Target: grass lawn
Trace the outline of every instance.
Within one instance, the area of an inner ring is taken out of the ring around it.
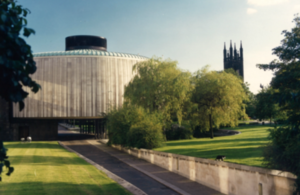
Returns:
[[[197,138],[189,140],[184,140],[168,141],[164,147],[154,149],[157,151],[167,152],[172,153],[203,158],[215,159],[217,155],[225,155],[226,157],[225,161],[235,163],[253,166],[263,167],[262,163],[263,159],[262,154],[264,147],[268,142],[267,138],[269,134],[268,129],[273,128],[267,125],[263,126],[259,125],[248,125],[250,126],[245,126],[233,128],[229,128],[242,132],[238,135],[217,137],[213,139],[207,138]]]
[[[42,194],[60,194],[64,195],[99,194],[111,195],[118,194],[132,194],[126,190],[114,181],[106,176],[106,174],[98,170],[93,166],[89,164],[74,153],[69,152],[63,148],[56,142],[35,142],[23,144],[19,142],[4,142],[5,147],[9,149],[8,154],[11,164],[15,169],[14,173],[9,177],[2,173],[2,182],[0,182],[0,195],[17,194],[27,195]]]

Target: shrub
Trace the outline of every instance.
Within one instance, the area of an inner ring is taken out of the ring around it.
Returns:
[[[165,140],[162,131],[162,124],[159,118],[156,114],[149,114],[144,112],[141,120],[137,121],[133,124],[132,125],[127,135],[127,146],[131,147],[142,148],[150,149],[162,146]]]
[[[271,142],[265,149],[263,154],[266,166],[270,168],[279,169],[286,171],[291,172],[298,176],[296,180],[296,185],[298,193],[300,190],[300,162],[300,129],[288,127],[276,127],[270,130],[270,138]]]
[[[130,121],[129,121],[127,116],[128,110],[123,108],[119,109],[113,109],[108,113],[107,117],[107,121],[106,125],[107,125],[109,141],[108,144],[116,144],[124,146],[126,143],[126,139],[124,139],[124,137],[127,133],[129,131],[130,125]]]
[[[177,124],[173,124],[170,128],[165,131],[166,139],[169,140],[175,140],[188,139],[192,139],[193,137],[193,131],[188,122],[183,121],[182,124],[182,126],[180,126]]]
[[[109,141],[108,145],[114,144],[123,146],[152,149],[150,148],[158,147],[162,145],[164,141],[164,137],[162,131],[161,115],[154,113],[155,114],[150,114],[141,107],[133,106],[125,106],[119,109],[113,108],[108,114],[107,119],[107,125],[108,131]]]
[[[210,134],[209,133],[198,125],[198,126],[195,127],[193,131],[193,137],[197,138],[206,137]]]

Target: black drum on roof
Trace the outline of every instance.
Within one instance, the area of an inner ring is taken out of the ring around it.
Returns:
[[[65,42],[66,40],[66,51],[72,50],[87,49],[92,49],[96,50],[107,51],[107,39],[103,37],[98,36],[82,35],[75,35],[77,36],[72,36],[66,37]]]

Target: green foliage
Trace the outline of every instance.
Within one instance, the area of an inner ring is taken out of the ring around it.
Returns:
[[[192,139],[193,137],[193,130],[190,125],[189,122],[190,121],[182,121],[182,125],[180,126],[177,124],[175,124],[171,125],[171,127],[165,130],[166,139],[169,140],[175,140],[188,139]]]
[[[24,106],[23,99],[27,97],[28,93],[23,90],[23,86],[29,87],[32,91],[36,93],[40,89],[40,85],[31,79],[29,75],[35,73],[36,69],[36,66],[31,52],[31,48],[23,39],[19,37],[21,31],[23,30],[23,36],[28,37],[35,31],[26,27],[27,21],[25,18],[29,11],[28,9],[23,9],[21,5],[17,5],[15,2],[7,0],[2,0],[0,6],[0,87],[0,97],[4,98],[7,101],[18,102],[20,110],[22,110]]]
[[[213,138],[213,128],[217,128],[221,125],[225,125],[234,126],[238,125],[238,120],[241,118],[247,117],[245,113],[245,106],[244,101],[248,100],[244,89],[242,85],[242,80],[235,76],[230,73],[224,72],[219,72],[213,71],[209,72],[207,67],[206,67],[200,71],[196,72],[193,78],[193,83],[196,85],[192,92],[191,101],[197,105],[196,109],[196,113],[193,114],[192,118],[194,122],[193,127],[199,125],[201,129],[210,130],[211,134],[211,138]]]
[[[156,114],[148,114],[143,111],[143,109],[140,109],[139,111],[141,115],[141,120],[138,121],[131,126],[129,131],[127,134],[127,146],[131,147],[142,148],[150,149],[155,148],[162,146],[165,140],[164,141],[164,136],[162,132],[162,124],[159,118]]]
[[[256,102],[256,106],[255,115],[258,119],[263,120],[270,119],[270,123],[271,122],[273,118],[275,121],[278,120],[282,120],[286,119],[286,112],[281,110],[278,104],[274,98],[273,99],[274,94],[274,90],[270,87],[265,87],[267,88],[262,88],[262,89],[256,96],[257,101]]]
[[[257,100],[256,95],[254,95],[251,91],[248,95],[248,98],[249,100],[245,102],[246,106],[246,114],[251,118],[255,119],[256,117],[255,113],[256,109]]]
[[[270,137],[271,143],[265,148],[264,153],[265,165],[270,168],[273,168],[291,172],[298,176],[296,180],[296,185],[297,189],[296,192],[300,190],[299,182],[300,184],[300,176],[299,178],[300,172],[300,134],[299,129],[293,129],[288,126],[285,127],[280,127],[270,130]]]
[[[14,170],[14,168],[10,166],[10,162],[6,159],[8,159],[8,157],[6,153],[7,149],[4,146],[2,141],[0,141],[0,181],[2,181],[1,174],[3,171],[3,167],[6,167],[7,171],[6,175],[9,176],[10,176],[10,175]]]
[[[162,128],[161,115],[157,113],[149,113],[141,107],[135,106],[124,106],[118,109],[113,109],[108,113],[107,118],[107,124],[109,140],[109,144],[114,144],[131,147],[144,148],[153,149],[151,148],[159,147],[163,145],[164,139]]]
[[[288,126],[276,129],[270,134],[271,143],[265,153],[265,158],[268,162],[268,166],[280,169],[287,170],[298,176],[295,184],[297,189],[296,188],[295,194],[300,192],[300,179],[299,162],[300,126],[300,73],[300,18],[297,14],[294,20],[296,26],[289,32],[285,30],[281,33],[286,37],[281,41],[282,45],[273,49],[273,54],[277,55],[280,61],[274,60],[268,64],[257,64],[258,67],[265,70],[275,70],[275,75],[270,84],[274,91],[272,98],[280,106],[282,110],[286,112],[288,118],[287,122]],[[286,163],[282,161],[286,158]]]
[[[189,100],[188,93],[191,87],[189,77],[190,79],[190,72],[182,72],[177,66],[177,62],[169,60],[163,60],[160,58],[153,58],[146,61],[140,62],[135,65],[133,69],[137,74],[127,87],[126,87],[124,96],[125,98],[125,104],[137,105],[142,107],[150,111],[150,113],[157,112],[162,113],[164,123],[168,123],[171,124],[172,120],[172,116],[176,116],[180,125],[184,114],[184,104]]]
[[[247,116],[244,115],[242,119],[248,119],[247,115],[248,116],[254,117],[255,116],[256,100],[256,96],[250,91],[249,86],[250,84],[246,82],[241,82],[242,86],[248,98],[246,99],[248,100],[244,100],[244,103],[246,108],[246,112]],[[244,79],[233,69],[231,68],[228,69],[225,69],[224,72],[229,73],[236,76],[238,78],[242,80]]]

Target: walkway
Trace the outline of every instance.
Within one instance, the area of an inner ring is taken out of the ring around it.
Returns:
[[[107,170],[129,182],[149,195],[155,195],[159,194],[174,195],[180,194],[191,195],[195,194],[200,195],[222,195],[221,193],[198,183],[190,180],[184,177],[152,164],[144,160],[135,157],[107,146],[101,142],[106,140],[95,140],[92,135],[80,134],[70,131],[63,127],[59,126],[58,131],[61,144],[67,146],[78,153],[101,166]]]
[[[100,142],[95,140],[78,140],[74,141],[66,141],[60,142],[103,167],[109,171],[124,179],[142,190],[146,193],[150,195],[164,194],[168,195],[177,194],[181,194],[214,195],[221,195],[221,193],[174,173],[152,164],[144,160],[134,157],[110,147],[108,147]]]
[[[127,181],[132,184],[136,186],[149,195],[158,195],[162,194],[171,195],[177,195],[179,194],[158,182],[142,173],[131,167],[125,163],[112,156],[96,147],[92,145],[86,140],[82,140],[80,141],[65,141],[61,143],[65,145],[89,159],[93,161],[106,169],[111,172]]]

